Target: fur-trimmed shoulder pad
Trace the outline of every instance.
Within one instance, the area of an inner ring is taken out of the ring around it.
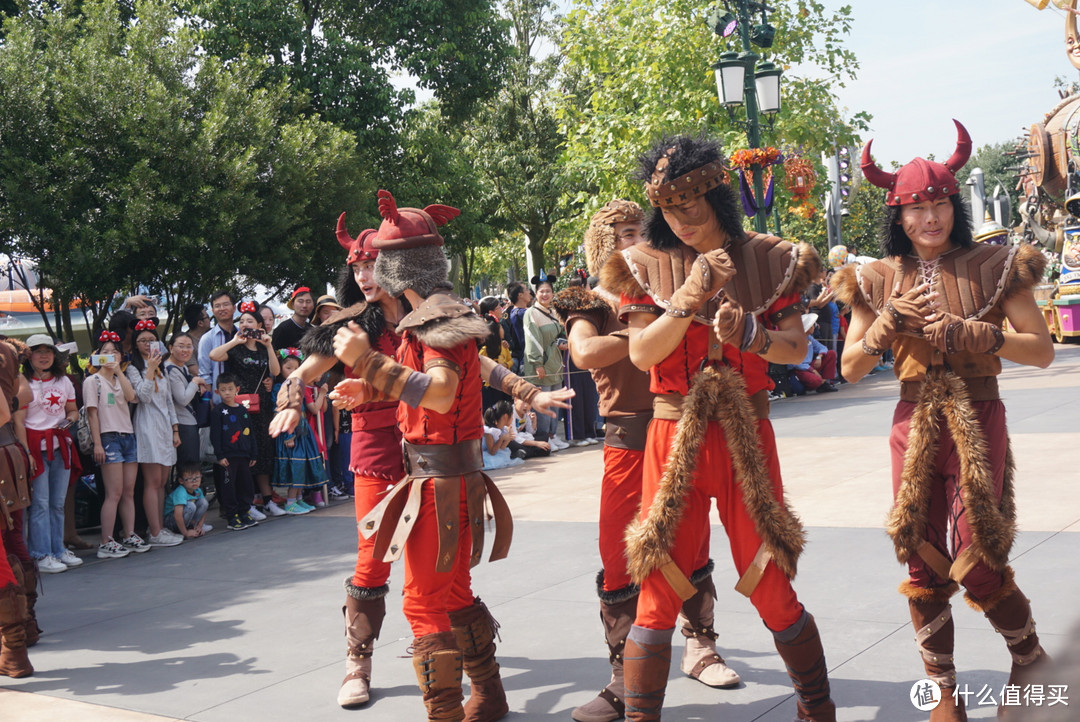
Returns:
[[[1048,263],[1047,257],[1036,247],[1027,243],[1021,243],[1017,247],[1012,266],[1009,271],[1004,295],[1006,299],[1020,291],[1030,289],[1041,282]]]
[[[597,318],[592,322],[599,327],[602,316],[612,310],[607,301],[599,294],[591,290],[580,287],[571,287],[561,291],[554,296],[552,307],[565,325],[572,315],[581,315]]]
[[[385,330],[385,321],[381,308],[376,304],[369,305],[365,302],[359,302],[334,313],[322,325],[310,327],[301,339],[300,347],[305,356],[316,355],[327,357],[334,357],[333,340],[338,330],[352,321],[356,321],[368,335],[373,343]]]
[[[485,340],[489,337],[489,329],[485,320],[476,315],[471,308],[458,298],[450,294],[436,293],[429,297],[401,321],[397,328],[399,335],[410,330],[425,345],[432,348],[449,349],[470,341]]]
[[[727,250],[737,270],[736,274],[724,288],[725,295],[735,300],[746,310],[755,314],[763,312],[782,296],[794,293],[802,293],[821,272],[821,261],[816,251],[807,243],[792,244],[777,237],[763,234],[749,233],[745,238],[731,243]]]
[[[619,253],[613,253],[603,267],[600,274],[600,285],[610,292],[616,295],[625,295],[634,299],[648,294],[634,276],[625,258]]]

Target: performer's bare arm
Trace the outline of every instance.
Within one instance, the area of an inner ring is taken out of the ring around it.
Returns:
[[[646,312],[630,313],[628,318],[629,332],[629,353],[632,363],[643,371],[648,371],[651,367],[660,363],[678,347],[693,320],[691,316],[679,317],[668,315],[657,316]]]
[[[1054,360],[1055,352],[1048,328],[1031,290],[1023,290],[1008,298],[1003,304],[1003,309],[1014,332],[1004,334],[1004,343],[996,353],[1000,357],[1021,364],[1045,368]]]
[[[289,379],[298,379],[300,383],[304,385],[311,384],[332,368],[337,361],[336,357],[327,357],[316,354],[312,354],[305,359],[298,368],[291,373],[285,383],[289,383]],[[301,418],[301,410],[292,408],[286,408],[277,412],[271,422],[269,429],[270,436],[275,438],[282,433],[290,433],[295,429]]]
[[[880,361],[880,356],[867,354],[863,349],[863,339],[867,330],[876,318],[872,310],[859,304],[852,308],[850,320],[845,341],[845,346],[841,362],[843,378],[852,383],[856,382],[868,374]]]
[[[594,324],[582,317],[572,321],[568,339],[572,361],[580,368],[587,370],[605,368],[629,356],[629,342],[625,336],[601,336]]]
[[[782,319],[777,329],[768,331],[772,341],[771,345],[766,353],[762,354],[763,358],[773,363],[780,364],[800,364],[806,356],[808,340],[803,329],[801,316],[795,314]]]

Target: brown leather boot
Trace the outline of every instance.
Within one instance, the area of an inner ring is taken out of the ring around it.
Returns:
[[[626,638],[636,615],[636,607],[639,588],[632,584],[617,590],[603,591],[604,574],[602,569],[597,578],[597,591],[601,600],[600,617],[604,629],[611,668],[611,680],[603,690],[591,701],[574,709],[571,717],[577,722],[612,722],[623,717],[625,713],[624,699],[625,695],[623,657]]]
[[[660,720],[671,658],[671,639],[675,629],[655,630],[633,625],[626,639],[624,660],[625,704],[625,719],[637,722],[648,722]]]
[[[16,678],[31,676],[34,670],[28,658],[25,637],[26,597],[21,587],[13,582],[0,589],[0,637],[3,643],[0,652],[0,675]]]
[[[492,722],[505,716],[509,709],[495,657],[496,646],[494,641],[498,634],[499,625],[480,598],[476,597],[472,605],[450,613],[452,629],[461,652],[465,671],[469,678],[471,686],[470,698],[464,707],[466,722]]]
[[[429,721],[448,721],[459,722],[464,719],[463,698],[461,685],[462,673],[462,653],[457,647],[453,632],[437,632],[415,639],[413,646],[413,664],[426,709]]]
[[[1036,630],[1029,601],[1016,586],[1012,569],[1006,567],[1003,586],[983,600],[977,600],[967,591],[965,597],[971,607],[984,613],[997,632],[1003,636],[1012,656],[1012,662],[1008,684],[1020,686],[1032,681],[1031,676],[1033,671],[1049,664],[1050,659],[1041,646]],[[999,705],[998,718],[1009,717],[1013,709]]]
[[[954,626],[950,598],[958,589],[956,582],[943,587],[926,589],[917,587],[906,581],[899,589],[908,599],[910,613],[927,676],[941,688],[942,699],[930,714],[930,722],[965,722],[967,718],[963,699],[956,696],[957,681],[953,655],[954,643]]]
[[[707,565],[690,576],[690,580],[698,590],[694,596],[684,602],[678,621],[682,635],[687,639],[680,667],[682,672],[708,686],[718,688],[733,688],[742,681],[737,672],[728,667],[716,649],[715,642],[718,636],[713,627],[716,591],[711,574],[714,565],[711,559]]]
[[[775,645],[786,666],[797,696],[797,719],[818,722],[836,722],[836,709],[831,697],[825,657],[814,617],[805,610],[800,620],[790,627],[780,632],[773,632]]]
[[[385,614],[385,596],[389,590],[387,585],[374,588],[355,587],[349,579],[345,579],[345,588],[347,593],[346,602],[342,609],[345,619],[345,634],[347,642],[346,673],[337,697],[338,705],[347,708],[358,706],[368,702],[370,695],[371,663],[374,642],[379,635]]]
[[[35,563],[31,561],[19,563],[16,556],[12,568],[16,564],[20,564],[24,579],[24,590],[26,598],[27,608],[26,639],[27,647],[31,647],[38,643],[42,631],[38,625],[35,610],[38,597],[39,573]]]

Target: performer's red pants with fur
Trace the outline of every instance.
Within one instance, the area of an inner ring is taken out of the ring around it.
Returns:
[[[432,633],[452,631],[448,612],[460,610],[475,603],[471,587],[470,559],[472,550],[472,536],[469,521],[464,477],[461,477],[458,544],[452,568],[446,572],[437,572],[436,565],[438,560],[439,538],[434,497],[434,483],[430,480],[422,481],[421,503],[415,524],[405,544],[404,553],[404,592],[403,611],[416,638]]]
[[[740,576],[748,569],[762,542],[746,509],[724,435],[718,423],[713,421],[708,424],[706,436],[699,454],[695,476],[670,554],[679,569],[688,576],[697,568],[702,548],[708,545],[710,498],[715,498],[717,510],[727,534],[735,569]],[[783,631],[798,621],[804,611],[789,581],[771,561],[750,599],[768,628],[774,631]],[[658,630],[673,629],[682,601],[660,571],[656,570],[645,579],[638,602],[635,625]],[[642,515],[644,519],[659,488],[659,480],[675,435],[677,421],[654,419],[649,429],[643,469],[643,500]],[[777,499],[783,498],[782,484],[773,428],[767,419],[757,422],[760,443]]]
[[[944,422],[939,422],[938,449],[930,482],[932,486],[925,537],[946,559],[955,560],[972,542],[972,533],[961,492],[959,458],[955,442]],[[972,402],[986,442],[987,458],[994,484],[994,497],[1000,501],[1003,484],[1008,441],[1004,406],[1000,400]],[[905,453],[908,445],[910,421],[916,405],[912,402],[900,401],[894,413],[890,442],[894,499],[900,487]],[[1003,584],[1003,577],[980,561],[961,582],[976,599],[986,598]],[[908,565],[911,584],[921,589],[947,584],[949,580],[938,576],[917,555],[912,555]]]
[[[635,518],[641,506],[642,492],[642,478],[645,455],[643,451],[604,446],[604,474],[601,490],[599,528],[599,550],[604,572],[603,591],[608,592],[621,590],[632,583],[627,570],[625,535],[626,528]],[[706,526],[704,539],[692,569],[697,570],[708,564],[709,548],[709,530]]]
[[[390,564],[374,558],[373,553],[375,538],[373,534],[368,540],[358,533],[358,552],[352,584],[357,587],[368,588],[377,588],[387,583],[391,568]],[[357,523],[376,506],[386,491],[394,486],[394,482],[374,477],[367,477],[354,473],[354,504]]]

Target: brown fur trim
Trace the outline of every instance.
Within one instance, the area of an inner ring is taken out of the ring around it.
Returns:
[[[1006,567],[1016,531],[1015,512],[1012,489],[1011,451],[1007,453],[1007,499],[995,500],[992,472],[987,462],[986,440],[963,381],[952,373],[931,369],[924,382],[911,420],[900,485],[887,521],[887,531],[893,539],[898,561],[906,563],[925,537],[930,496],[935,472],[934,465],[940,433],[938,418],[943,420],[954,440],[959,460],[960,483],[972,532],[972,550],[989,568],[1000,571]]]
[[[796,245],[797,258],[794,272],[783,290],[781,295],[788,295],[794,293],[802,294],[806,289],[820,277],[823,267],[820,257],[815,249],[809,243],[801,242]]]
[[[687,496],[693,484],[699,453],[710,419],[718,419],[731,454],[732,464],[749,516],[754,520],[755,530],[781,570],[791,579],[795,576],[798,558],[805,544],[805,533],[801,524],[782,499],[778,499],[773,483],[767,472],[758,437],[756,419],[742,378],[728,367],[707,368],[697,374],[686,399],[659,488],[645,520],[637,520],[627,527],[625,536],[628,570],[632,579],[639,584],[653,571],[668,561],[676,530],[681,522]]]
[[[645,290],[637,281],[633,275],[624,257],[617,253],[612,255],[602,269],[600,275],[600,283],[608,291],[617,295],[625,295],[632,298],[636,298],[647,295]]]
[[[713,573],[715,566],[714,560],[710,557],[708,561],[703,567],[696,570],[689,575],[689,581],[696,586],[700,582],[707,578]]]
[[[466,315],[455,318],[439,318],[412,329],[413,332],[423,344],[431,348],[446,349],[453,348],[470,341],[486,340],[490,332],[485,320],[475,315]]]
[[[354,585],[351,578],[344,579],[344,586],[348,596],[361,601],[366,600],[384,598],[390,589],[387,583],[379,587],[359,587]]]
[[[967,591],[965,591],[964,597],[969,606],[973,609],[985,614],[990,612],[1006,598],[1018,590],[1015,580],[1015,576],[1011,567],[1007,566],[1002,571],[1003,581],[1002,585],[983,600],[977,600]]]
[[[955,582],[951,582],[944,586],[929,588],[916,587],[910,580],[906,580],[899,586],[898,591],[912,602],[921,604],[946,602],[959,590],[959,585]]]
[[[610,605],[619,604],[635,597],[640,593],[640,588],[638,585],[631,583],[619,589],[605,592],[604,587],[605,573],[603,569],[600,569],[596,578],[596,584],[598,597],[602,603]]]
[[[590,275],[597,275],[616,248],[616,243],[614,226],[606,223],[598,223],[594,220],[585,232],[584,237],[584,244],[586,260],[586,266]]]
[[[552,305],[558,316],[565,324],[571,314],[598,315],[598,321],[593,323],[598,327],[602,324],[598,322],[611,310],[610,306],[598,293],[582,287],[571,287],[561,291],[554,296]]]
[[[869,308],[865,298],[859,287],[859,283],[855,264],[848,264],[836,271],[831,280],[830,285],[839,300],[849,307]]]
[[[310,326],[301,339],[300,348],[306,356],[314,354],[326,357],[334,357],[333,340],[337,330],[355,320],[373,341],[385,330],[385,322],[380,307],[376,305],[369,306],[364,301],[333,313],[322,325]]]
[[[1022,243],[1017,246],[1017,251],[1010,269],[1003,299],[1007,299],[1021,291],[1029,289],[1041,282],[1046,268],[1048,264],[1048,260],[1042,252],[1031,244]]]

